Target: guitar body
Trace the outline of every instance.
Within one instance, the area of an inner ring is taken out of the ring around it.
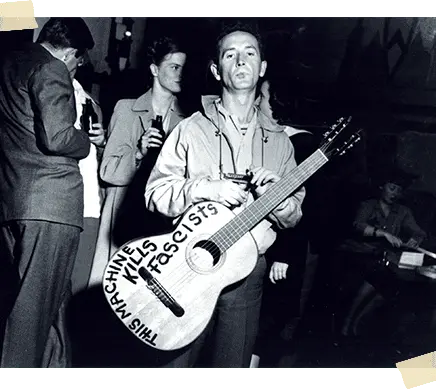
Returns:
[[[209,201],[199,203],[187,210],[172,233],[130,241],[118,250],[110,260],[105,270],[103,281],[104,292],[111,308],[128,329],[140,340],[156,349],[167,350],[179,349],[191,343],[202,333],[211,318],[221,291],[225,288],[247,277],[254,269],[258,256],[258,250],[250,231],[278,206],[285,199],[300,187],[307,179],[327,162],[332,155],[342,155],[359,140],[359,131],[339,146],[335,145],[335,140],[352,120],[348,117],[339,119],[324,135],[324,144],[309,157],[276,183],[269,187],[267,191],[237,215],[221,204]]]
[[[173,232],[162,235],[130,241],[116,252],[106,267],[103,282],[105,295],[113,311],[131,332],[144,343],[161,350],[172,350],[182,348],[196,339],[206,327],[211,318],[221,291],[226,287],[247,277],[254,269],[258,256],[257,246],[250,232],[246,233],[227,250],[221,250],[211,237],[222,227],[235,217],[234,213],[226,207],[216,202],[207,201],[195,205],[186,211]]]

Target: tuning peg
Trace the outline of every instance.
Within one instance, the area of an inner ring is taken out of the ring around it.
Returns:
[[[348,143],[339,154],[341,156],[345,154],[349,149],[353,148],[355,144],[356,144],[360,141],[361,137],[359,136],[355,137],[355,135],[354,135],[351,137],[356,139],[350,139],[349,145]]]
[[[340,117],[335,123],[331,125],[329,130],[325,132],[324,131],[323,137],[327,142],[331,142],[344,128],[348,126],[352,119],[352,116],[348,116],[347,118],[344,117]]]

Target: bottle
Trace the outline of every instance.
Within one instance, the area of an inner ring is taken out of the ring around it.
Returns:
[[[151,127],[152,127],[158,130],[162,138],[161,138],[163,143],[166,135],[163,129],[163,117],[159,115],[157,115],[155,119],[152,120],[152,122]],[[160,152],[161,147],[154,147],[149,149],[147,154],[149,162],[154,165],[155,162]]]
[[[161,115],[157,115],[155,119],[152,120],[152,127],[158,130],[159,130],[160,134],[162,137],[162,141],[164,141],[166,135],[163,129],[163,119]]]
[[[92,129],[92,125],[96,123],[98,123],[98,118],[93,108],[92,101],[91,99],[86,99],[85,104],[81,105],[83,106],[83,111],[81,119],[82,128],[85,132],[89,134],[90,129]]]

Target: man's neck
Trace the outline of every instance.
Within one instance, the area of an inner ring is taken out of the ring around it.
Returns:
[[[154,82],[151,93],[152,99],[152,105],[156,115],[160,115],[164,116],[170,107],[174,99],[174,95],[170,92],[162,88],[159,83]]]
[[[223,88],[222,95],[222,102],[223,106],[231,115],[235,115],[238,119],[240,124],[249,122],[252,118],[254,112],[255,90],[249,92],[245,92],[237,94],[228,91]]]

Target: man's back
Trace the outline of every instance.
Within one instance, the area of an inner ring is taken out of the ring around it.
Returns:
[[[77,160],[86,156],[89,152],[89,142],[86,135],[74,129],[75,111],[73,86],[66,66],[39,44],[30,44],[10,53],[4,60],[0,69],[0,178],[0,223],[11,220],[22,219],[43,220],[81,226],[83,211],[83,186]]]

